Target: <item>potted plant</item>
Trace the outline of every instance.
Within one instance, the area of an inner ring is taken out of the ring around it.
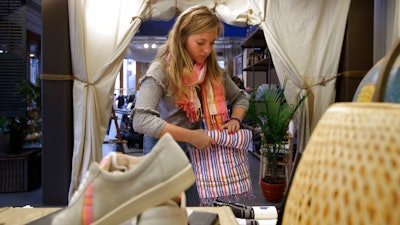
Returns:
[[[0,154],[4,154],[8,152],[10,140],[10,132],[11,118],[7,117],[0,117]]]
[[[17,85],[17,94],[20,94],[24,96],[23,101],[27,104],[26,117],[26,122],[25,141],[32,142],[30,143],[40,142],[41,138],[41,114],[40,116],[41,110],[41,88],[38,81],[35,85],[30,80],[22,79]]]
[[[293,105],[288,103],[283,94],[287,83],[285,82],[282,89],[269,86],[259,89],[257,93],[252,95],[252,100],[250,101],[249,112],[246,116],[248,121],[255,125],[255,130],[259,132],[261,137],[260,159],[262,163],[261,164],[265,163],[267,173],[263,174],[260,174],[260,184],[262,187],[269,184],[280,187],[280,190],[276,190],[272,187],[266,187],[263,193],[267,200],[274,202],[280,201],[283,196],[286,186],[286,179],[285,179],[278,175],[278,166],[280,153],[281,154],[291,150],[286,147],[285,139],[286,141],[288,138],[288,127],[290,122],[298,109],[303,103],[307,96],[303,96],[298,99],[297,103]]]
[[[40,85],[36,85],[34,84],[30,81],[26,79],[21,79],[19,83],[17,83],[17,94],[20,94],[26,96],[22,99],[27,105],[29,107],[36,108],[39,112],[41,108],[41,89]]]

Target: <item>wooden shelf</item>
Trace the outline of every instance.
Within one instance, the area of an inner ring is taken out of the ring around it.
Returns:
[[[268,70],[269,58],[265,58],[261,60],[252,65],[250,65],[243,69],[243,71],[266,71]],[[272,63],[271,65],[271,69],[273,67]]]
[[[254,32],[248,37],[246,39],[241,45],[242,48],[263,48],[267,47],[266,41],[264,37],[263,30],[259,29]]]
[[[261,84],[265,83],[268,84],[273,84],[279,81],[275,76],[276,73],[272,74],[274,66],[272,60],[265,38],[263,29],[256,28],[244,41],[241,45],[243,52],[243,62],[244,68],[242,68],[242,71],[247,72],[245,77],[247,81],[246,86],[248,82],[250,87],[255,88]],[[261,72],[265,72],[265,79],[261,76]]]

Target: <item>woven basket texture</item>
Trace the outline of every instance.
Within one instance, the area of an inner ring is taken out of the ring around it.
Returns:
[[[41,180],[41,157],[39,157],[39,150],[33,150],[29,151],[23,152],[16,154],[0,155],[0,192],[23,192],[32,190],[40,186]]]
[[[314,225],[331,225],[344,224],[359,225],[363,224],[374,225],[400,225],[400,105],[387,103],[334,103],[323,115],[313,132],[296,169],[285,206],[282,224],[287,225],[303,224]]]

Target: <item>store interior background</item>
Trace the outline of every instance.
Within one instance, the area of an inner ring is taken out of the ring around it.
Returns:
[[[357,0],[352,2],[349,14],[348,25],[343,47],[343,54],[340,72],[352,70],[368,71],[387,51],[392,46],[389,38],[393,30],[387,29],[393,25],[385,23],[394,12],[394,0]],[[164,40],[174,20],[170,21],[148,21],[144,22],[139,32],[132,41],[123,64],[120,74],[115,83],[115,95],[130,95],[138,89],[137,81],[145,71],[157,48]],[[43,61],[51,62],[46,55],[46,60],[42,57],[43,42],[51,38],[56,38],[61,45],[68,43],[68,34],[64,33],[66,29],[68,17],[66,10],[61,12],[59,16],[66,18],[58,26],[62,28],[60,32],[49,35],[49,28],[54,30],[56,26],[47,26],[46,31],[42,30],[42,23],[41,6],[42,2],[47,2],[47,8],[51,0],[27,0],[25,14],[20,17],[27,20],[25,37],[26,45],[22,47],[28,49],[29,54],[23,56],[24,60],[22,65],[27,65],[23,71],[14,71],[27,77],[34,83],[38,81],[43,69]],[[245,72],[238,70],[236,66],[243,62],[243,49],[239,46],[249,34],[249,27],[233,27],[226,25],[225,36],[215,44],[220,57],[220,65],[224,68],[230,70],[232,74],[238,76],[243,79],[245,86],[256,87],[267,79],[264,73],[255,76],[258,80],[253,80]],[[57,104],[55,109],[47,110],[46,114],[48,123],[57,122],[57,129],[62,130],[62,138],[57,144],[52,143],[50,147],[60,148],[60,154],[56,158],[67,158],[72,150],[72,123],[71,119],[72,110],[67,103]],[[45,171],[44,175],[52,174],[53,181],[57,187],[51,192],[52,184],[46,184],[45,188],[46,192],[43,196],[43,204],[52,205],[64,204],[66,200],[65,196],[59,196],[67,193],[66,189],[59,191],[60,186],[67,188],[68,179],[57,180],[68,173],[70,169],[70,161],[66,160],[62,170],[54,171]],[[10,88],[19,77],[9,77],[1,76],[0,105],[8,107],[1,110],[2,115],[19,113],[22,103]],[[350,101],[353,94],[362,76],[351,76],[338,78],[337,95],[337,101]],[[71,90],[71,84],[64,83],[52,85],[46,92],[45,102],[50,103],[62,99],[71,102],[72,95],[67,90]],[[54,61],[52,66],[47,65],[47,71],[51,71],[56,74],[72,74],[69,70],[70,62],[63,49],[55,48],[56,52],[48,55],[59,55],[59,60]],[[5,60],[0,53],[0,62],[3,69]],[[66,8],[67,0],[60,3]],[[50,100],[49,90],[54,91]],[[44,18],[47,25],[51,22]],[[42,32],[48,35],[42,37]],[[5,195],[0,192],[0,198]],[[151,55],[145,51],[152,51]],[[149,48],[144,48],[147,43]],[[60,122],[60,118],[66,119]],[[151,44],[155,44],[154,49]],[[48,46],[46,50],[50,52]],[[6,71],[2,69],[0,73]]]

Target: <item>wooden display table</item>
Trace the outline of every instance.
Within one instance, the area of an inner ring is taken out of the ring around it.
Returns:
[[[0,225],[22,225],[36,220],[40,218],[56,211],[61,208],[35,208],[5,207],[0,209]],[[219,219],[221,225],[238,225],[237,221],[231,209],[227,205],[222,207],[187,207],[187,210],[202,211],[218,213]]]

